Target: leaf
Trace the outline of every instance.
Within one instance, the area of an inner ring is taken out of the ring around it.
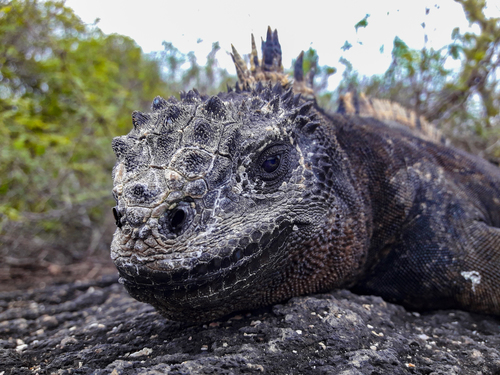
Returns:
[[[459,54],[461,47],[458,45],[454,44],[450,44],[448,47],[449,52],[453,59],[457,60],[459,58]]]
[[[366,28],[368,24],[367,20],[370,16],[369,14],[365,14],[367,15],[361,20],[357,23],[356,23],[354,27],[355,27],[356,32],[357,32],[359,28]]]
[[[409,50],[408,45],[407,47],[406,43],[397,36],[396,36],[393,42],[393,50],[392,52],[394,56],[399,57],[403,57],[403,56],[408,54]]]
[[[328,75],[332,75],[336,73],[337,69],[335,67],[331,67],[327,66],[325,70],[326,74]]]
[[[350,43],[346,40],[344,44],[341,48],[343,51],[346,51],[350,49],[351,47],[352,49],[352,44]]]
[[[486,53],[486,52],[482,50],[479,50],[475,52],[473,58],[476,62],[480,62],[485,57]]]

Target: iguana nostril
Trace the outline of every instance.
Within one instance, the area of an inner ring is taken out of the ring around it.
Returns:
[[[181,201],[175,208],[171,210],[167,210],[158,220],[158,228],[159,234],[169,239],[173,239],[183,234],[188,228],[192,222],[194,216],[193,207],[192,209],[191,204],[185,201]]]
[[[118,210],[117,207],[113,207],[112,210],[115,220],[116,226],[119,228],[123,227],[122,226],[121,220],[121,216],[122,216]]]

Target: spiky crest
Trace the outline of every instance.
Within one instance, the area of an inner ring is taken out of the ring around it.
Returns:
[[[265,81],[277,82],[286,87],[289,83],[287,75],[283,73],[282,59],[281,54],[281,47],[279,43],[277,29],[273,33],[270,27],[268,27],[266,41],[262,41],[262,60],[259,61],[253,33],[251,40],[252,48],[250,56],[250,71],[245,62],[232,44],[231,56],[235,65],[240,84],[244,87],[252,87],[256,82]]]
[[[279,83],[273,86],[271,82],[264,83],[258,80],[249,92],[251,96],[241,101],[239,105],[239,111],[245,112],[248,111],[259,111],[263,110],[270,114],[284,113],[286,117],[295,123],[296,129],[309,134],[313,132],[321,122],[316,121],[314,111],[311,110],[314,106],[314,100],[305,101],[301,93],[294,95],[292,87],[288,87],[285,91]]]
[[[239,80],[236,84],[234,90],[228,86],[228,93],[233,95],[245,92],[244,96],[237,100],[240,114],[250,111],[263,111],[273,116],[280,116],[280,113],[291,120],[297,130],[307,133],[312,133],[319,124],[310,113],[313,106],[313,101],[303,101],[314,97],[312,88],[305,81],[312,82],[312,78],[305,80],[302,66],[304,51],[298,56],[294,71],[295,81],[292,88],[287,76],[283,71],[282,60],[282,53],[277,31],[273,31],[268,26],[266,41],[262,41],[262,60],[259,60],[254,37],[252,34],[252,50],[250,56],[250,71],[246,64],[234,47],[231,55],[235,64]],[[237,108],[229,102],[223,101],[223,95],[208,97],[202,95],[194,89],[187,92],[180,92],[180,102],[188,104],[201,104],[207,115],[223,119],[230,114],[230,108]],[[156,124],[169,125],[180,116],[181,110],[178,105],[179,101],[173,97],[167,100],[158,96],[152,102],[151,109],[156,113],[155,120]],[[138,130],[153,119],[151,115],[135,111],[132,116],[134,129]],[[122,154],[124,149],[130,146],[118,141],[114,147],[116,154]]]
[[[400,124],[415,132],[422,138],[438,143],[446,143],[446,140],[442,132],[429,122],[422,116],[417,115],[415,111],[405,108],[398,103],[383,99],[376,99],[367,97],[364,93],[359,94],[351,92],[340,97],[338,103],[338,113],[349,115],[357,115],[363,117],[372,117],[380,120],[390,126]]]
[[[261,40],[262,58],[261,64],[264,71],[272,71],[283,72],[282,59],[282,54],[281,47],[279,42],[277,30],[275,29],[273,33],[269,26],[267,32],[266,42],[262,41]]]
[[[141,112],[139,111],[134,111],[132,114],[132,120],[134,128],[135,129],[137,129],[144,125],[151,119],[149,115]]]
[[[275,98],[270,101],[269,104],[270,108],[272,108],[273,113],[277,113],[279,111],[280,105],[280,96],[275,96]]]
[[[293,91],[304,95],[304,97],[310,98],[314,98],[314,92],[312,84],[315,72],[315,66],[312,67],[308,74],[306,78],[304,78],[303,63],[304,51],[301,51],[295,62],[294,67],[294,74]]]
[[[188,91],[187,93],[183,92],[180,93],[180,99],[189,103],[194,103],[199,101],[203,99],[198,91],[194,88],[193,89]]]
[[[268,26],[266,41],[262,41],[262,60],[259,61],[254,35],[252,33],[251,40],[250,69],[232,44],[231,56],[235,65],[239,83],[236,83],[235,90],[238,93],[243,90],[250,91],[262,82],[267,82],[276,83],[275,87],[288,88],[290,84],[288,75],[284,73],[282,62],[282,51],[278,36],[277,30],[272,31]],[[310,99],[314,98],[314,93],[312,87],[312,79],[314,76],[314,69],[309,73],[305,80],[302,67],[304,54],[302,51],[295,64],[293,90],[296,93],[301,93],[305,97]],[[233,89],[228,89],[229,93]]]
[[[157,110],[162,109],[167,107],[167,100],[159,96],[157,96],[153,101],[151,106],[152,110]]]
[[[216,96],[212,96],[206,101],[205,106],[205,110],[213,116],[221,118],[224,118],[226,114],[226,110],[224,104],[220,98]]]

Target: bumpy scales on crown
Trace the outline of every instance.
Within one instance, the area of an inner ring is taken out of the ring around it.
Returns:
[[[485,161],[417,135],[400,127],[388,126],[383,121],[350,113],[326,115],[316,104],[302,71],[302,53],[297,62],[293,87],[282,70],[279,37],[269,29],[266,41],[262,43],[263,59],[258,61],[253,35],[250,71],[233,46],[233,55],[240,82],[226,93],[206,98],[194,90],[181,95],[181,100],[154,98],[151,113],[133,112],[133,128],[128,135],[115,138],[112,145],[118,160],[113,170],[115,206],[113,210],[117,226],[111,249],[111,256],[119,271],[121,281],[133,297],[153,305],[168,319],[192,321],[208,321],[232,312],[274,303],[294,296],[348,286],[362,293],[374,293],[416,309],[454,307],[500,315],[500,171]]]

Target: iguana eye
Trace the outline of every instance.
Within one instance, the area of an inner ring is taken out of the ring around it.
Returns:
[[[266,158],[262,164],[261,167],[266,173],[271,173],[273,172],[279,167],[281,159],[281,154],[275,154],[277,155],[272,155]]]
[[[275,144],[264,150],[259,157],[256,164],[258,177],[268,183],[272,181],[279,182],[288,171],[289,160],[289,147],[284,144]]]

